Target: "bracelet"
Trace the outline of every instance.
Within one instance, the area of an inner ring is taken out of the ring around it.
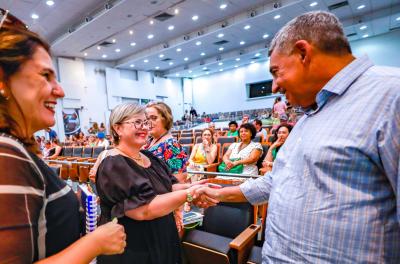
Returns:
[[[193,197],[191,193],[189,192],[191,191],[186,191],[186,202],[191,203],[193,201]]]

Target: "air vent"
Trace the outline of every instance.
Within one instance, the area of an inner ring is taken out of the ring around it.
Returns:
[[[229,42],[230,41],[224,40],[222,40],[220,41],[212,43],[215,45],[223,45]]]
[[[343,2],[339,2],[339,3],[328,6],[329,11],[331,11],[342,7],[350,5],[348,3],[348,1],[341,1]]]
[[[165,12],[162,13],[154,17],[154,19],[155,19],[162,22],[167,20],[175,16],[170,14],[169,14]]]
[[[356,33],[351,33],[346,35],[348,37],[356,36],[358,34]]]
[[[173,60],[170,58],[164,58],[166,59],[162,59],[161,61],[166,62]]]
[[[103,41],[103,42],[99,44],[99,46],[104,47],[108,47],[114,44],[114,43],[106,41]]]

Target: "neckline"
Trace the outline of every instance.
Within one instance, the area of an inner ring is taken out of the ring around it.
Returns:
[[[153,138],[150,142],[149,148],[151,148],[157,144],[163,137],[169,134],[169,131],[168,131],[163,134],[152,144]]]
[[[10,134],[3,132],[2,133],[1,131],[0,136],[12,139],[13,140],[24,146],[23,142],[21,140],[14,136]]]

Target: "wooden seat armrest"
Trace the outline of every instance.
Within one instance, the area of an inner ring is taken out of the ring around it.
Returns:
[[[249,242],[253,241],[254,238],[257,234],[261,228],[261,226],[259,225],[252,224],[242,232],[233,240],[231,241],[229,245],[230,247],[239,251],[243,249]]]
[[[211,163],[213,164],[206,165],[204,166],[204,170],[206,171],[213,172],[217,172],[217,169],[220,163]]]

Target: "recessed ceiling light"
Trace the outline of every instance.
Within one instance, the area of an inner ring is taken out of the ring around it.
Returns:
[[[33,19],[38,19],[39,17],[40,16],[34,13],[31,15],[32,20]]]
[[[193,75],[194,78],[198,77],[196,76],[198,75]]]
[[[219,8],[223,10],[224,9],[227,7],[227,4],[223,3],[225,4],[221,4]]]
[[[168,30],[172,31],[174,28],[173,24],[172,26],[171,24],[168,28]]]
[[[116,43],[116,39],[112,39],[112,42],[115,43]]]
[[[133,30],[129,30],[129,34],[132,35],[133,35]]]
[[[263,37],[263,39],[265,39],[269,37],[269,35],[268,34],[264,34]]]
[[[155,21],[151,20],[149,21],[150,25],[153,25],[155,23],[153,22]]]
[[[311,2],[309,6],[311,7],[313,7],[319,4],[317,2],[313,2],[312,3]]]
[[[206,73],[208,76],[210,72],[208,71]]]
[[[207,67],[204,67],[201,69],[206,70],[207,70]]]
[[[176,50],[177,52],[181,52],[182,49],[181,48],[177,48]]]
[[[253,64],[256,62],[252,61],[249,63]]]
[[[397,16],[396,21],[400,21],[400,17],[398,17]]]
[[[219,66],[223,65],[223,62],[219,62],[218,64]]]
[[[261,54],[260,53],[256,53],[255,56],[255,57],[259,57]]]
[[[364,30],[368,28],[366,27],[368,26],[364,25],[360,27],[360,30]]]
[[[207,55],[203,52],[199,55],[203,56]]]
[[[131,46],[135,46],[137,44],[135,42],[131,42],[130,45]]]
[[[219,50],[219,51],[223,51],[224,49],[224,47],[220,47]]]
[[[177,7],[174,11],[175,14],[179,14],[179,9]]]
[[[224,69],[219,69],[220,72],[224,71],[222,70]]]
[[[238,65],[233,66],[236,68],[238,68]]]
[[[188,73],[192,73],[192,70],[189,70]]]
[[[85,51],[84,56],[88,56],[88,52],[87,54]]]
[[[282,16],[278,14],[279,15],[275,15],[274,18],[274,19],[278,19]]]
[[[54,5],[54,1],[50,0],[46,1],[46,4],[49,6],[53,6]]]
[[[247,30],[251,28],[251,26],[249,25],[247,25],[243,27],[245,28],[243,29]]]
[[[198,46],[202,44],[202,42],[201,41],[197,41],[196,44]]]
[[[163,58],[164,56],[164,54],[160,54],[159,57],[159,58]]]
[[[154,37],[154,35],[152,34],[150,34],[146,37],[149,39],[155,38]]]
[[[118,47],[116,50],[115,48],[115,52],[119,53],[121,51]]]
[[[197,21],[199,17],[197,16],[199,15],[194,15],[193,17],[192,15],[192,20],[195,21]]]
[[[130,64],[131,69],[132,68],[136,66],[134,64]]]
[[[150,61],[147,59],[146,59],[142,62],[147,63]]]
[[[221,33],[216,36],[219,38],[221,38],[225,36],[223,35],[225,34]]]
[[[190,58],[186,57],[185,56],[184,61],[188,61],[189,59]]]
[[[156,71],[157,70],[161,68],[158,66],[155,67]]]
[[[103,53],[102,58],[107,58],[107,56],[108,55],[104,54]]]
[[[176,73],[176,76],[179,77],[181,75],[178,73]]]
[[[365,34],[361,37],[366,38],[370,36],[367,34]]]
[[[169,65],[173,65],[174,63],[173,62],[169,62]]]
[[[238,44],[243,45],[245,44],[245,41],[239,41],[241,42]]]
[[[359,10],[360,10],[366,7],[364,6],[366,5],[361,5],[356,8]]]
[[[101,50],[101,46],[97,46],[97,50]]]
[[[236,58],[236,61],[240,61],[240,58]]]

